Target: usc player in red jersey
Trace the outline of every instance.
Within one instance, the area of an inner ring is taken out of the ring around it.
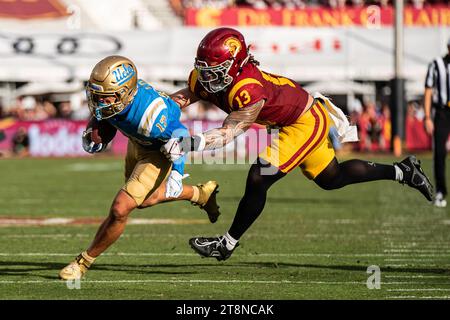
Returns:
[[[279,135],[259,156],[256,162],[250,168],[247,179],[245,193],[239,204],[234,220],[228,232],[221,237],[197,237],[189,240],[191,247],[203,257],[214,257],[221,261],[229,258],[236,247],[240,238],[262,212],[269,187],[297,167],[320,187],[327,190],[338,189],[350,184],[384,179],[397,181],[417,189],[431,202],[433,188],[415,156],[410,156],[400,162],[392,165],[380,164],[356,159],[339,163],[328,137],[329,129],[331,124],[337,125],[337,121],[333,120],[338,108],[322,95],[314,98],[293,80],[263,71],[258,67],[259,63],[250,54],[243,35],[236,30],[229,28],[218,28],[208,33],[199,44],[195,61],[195,68],[190,74],[187,87],[170,96],[183,108],[201,99],[211,102],[228,114],[221,128],[210,130],[201,134],[185,138],[172,138],[160,149],[170,160],[175,161],[187,152],[192,151],[210,150],[222,147],[244,132],[254,123],[279,127]]]

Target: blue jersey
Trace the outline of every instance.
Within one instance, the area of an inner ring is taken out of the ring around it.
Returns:
[[[118,114],[106,120],[130,139],[143,146],[150,149],[157,150],[169,139],[174,137],[189,136],[188,130],[181,124],[180,119],[181,111],[178,105],[166,95],[156,90],[150,85],[142,80],[138,80],[138,87],[137,92],[131,104]],[[173,169],[183,175],[184,171],[185,156],[173,164]]]

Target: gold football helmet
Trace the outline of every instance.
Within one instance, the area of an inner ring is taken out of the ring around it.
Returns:
[[[86,89],[87,98],[90,111],[97,120],[107,119],[121,112],[132,102],[137,91],[137,71],[133,62],[126,57],[118,56],[108,56],[96,64],[91,73]]]

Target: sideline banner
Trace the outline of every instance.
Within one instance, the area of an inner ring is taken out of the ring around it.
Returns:
[[[232,26],[273,26],[296,27],[343,27],[360,26],[370,28],[385,27],[394,25],[395,13],[394,8],[390,6],[386,7],[381,7],[374,5],[365,7],[356,7],[338,8],[334,9],[321,7],[311,7],[303,9],[257,9],[241,7],[242,8],[216,9],[212,8],[194,9],[187,9],[185,17],[185,25],[191,26],[208,27],[227,25]],[[404,11],[404,26],[429,27],[450,26],[450,6],[427,6],[421,9],[418,9],[411,6],[407,6]]]
[[[87,121],[77,121],[58,119],[43,121],[20,121],[10,118],[0,120],[0,153],[10,154],[13,149],[13,139],[18,130],[22,128],[27,132],[29,140],[29,152],[32,157],[71,157],[90,156],[82,149],[81,136],[83,131],[87,125]],[[207,158],[212,160],[220,159],[226,155],[233,154],[232,159],[235,154],[237,159],[245,159],[248,157],[255,158],[261,149],[268,144],[266,128],[256,125],[249,130],[248,134],[237,139],[236,143],[232,143],[222,150],[218,151],[205,153],[205,157],[190,159],[195,162]],[[222,121],[203,121],[199,120],[195,121],[190,120],[183,122],[192,133],[199,133],[222,125]],[[107,152],[116,155],[126,155],[128,138],[118,132],[108,148]]]
[[[4,151],[11,152],[13,145],[13,140],[14,136],[19,129],[23,128],[27,131],[29,139],[29,150],[31,156],[42,157],[53,156],[57,157],[70,156],[83,156],[87,154],[83,149],[81,143],[81,135],[87,123],[86,121],[75,121],[58,119],[45,121],[18,121],[11,119],[0,120],[0,130],[1,134],[0,147],[0,151]]]
[[[71,157],[90,156],[82,149],[81,140],[81,135],[88,121],[77,121],[58,119],[43,121],[19,121],[12,119],[2,119],[0,123],[0,153],[8,153],[12,151],[14,134],[22,127],[28,132],[30,155],[34,157]],[[253,161],[256,157],[269,142],[270,137],[264,127],[255,124],[246,134],[238,137],[235,142],[228,145],[224,148],[217,150],[193,155],[191,162],[196,163],[206,162],[224,158],[231,163],[247,163]],[[410,151],[422,151],[431,149],[431,139],[424,133],[422,121],[416,120],[408,121],[406,125],[406,140],[405,147]],[[183,122],[192,134],[198,133],[221,126],[222,121],[212,121],[191,120]],[[118,132],[112,143],[108,148],[108,152],[115,155],[125,155],[127,148],[127,138]],[[450,151],[450,138],[446,147]]]

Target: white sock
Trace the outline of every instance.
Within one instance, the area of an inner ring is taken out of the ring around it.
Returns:
[[[403,171],[396,165],[394,165],[395,171],[395,180],[398,181],[402,181],[403,179]]]
[[[224,237],[226,241],[226,246],[228,250],[233,250],[238,242],[240,240],[237,240],[230,236],[228,232],[224,235]]]

